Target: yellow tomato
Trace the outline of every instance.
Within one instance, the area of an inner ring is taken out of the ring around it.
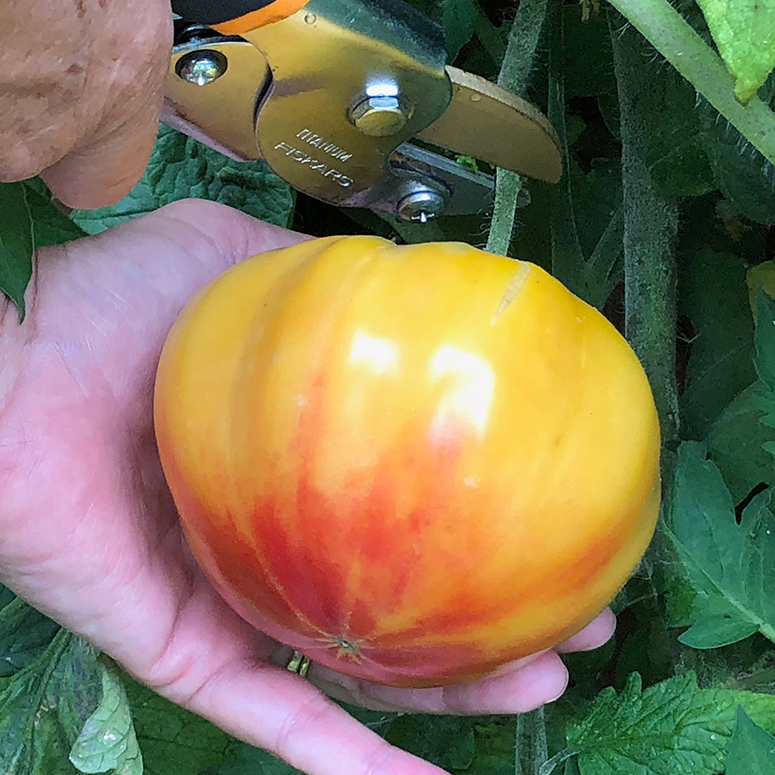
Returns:
[[[652,535],[659,507],[659,431],[653,400],[644,372],[628,344],[604,317],[535,265],[499,257],[456,243],[397,246],[373,236],[319,239],[254,257],[223,274],[189,305],[171,330],[157,378],[156,423],[160,455],[191,549],[216,588],[246,620],[317,661],[351,675],[400,686],[429,686],[474,679],[508,661],[554,646],[590,622],[616,593],[640,559]]]

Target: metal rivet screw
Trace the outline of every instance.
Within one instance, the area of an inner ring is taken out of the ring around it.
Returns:
[[[410,114],[397,96],[373,96],[365,99],[352,109],[350,117],[353,124],[365,135],[379,137],[392,135],[400,131],[406,124]]]
[[[398,202],[397,213],[402,219],[414,222],[425,223],[441,214],[445,203],[444,197],[437,191],[430,189],[419,189],[405,196]]]
[[[176,74],[186,82],[200,86],[204,86],[220,78],[227,69],[227,59],[218,51],[208,50],[190,52],[179,59],[176,66]]]

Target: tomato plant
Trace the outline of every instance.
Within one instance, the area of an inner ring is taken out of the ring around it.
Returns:
[[[186,308],[167,341],[159,368],[155,415],[160,455],[192,549],[216,587],[246,619],[316,661],[354,675],[396,685],[419,686],[474,679],[505,662],[549,648],[581,629],[610,601],[639,560],[651,538],[659,506],[659,428],[650,388],[635,354],[608,321],[537,266],[491,255],[459,242],[398,246],[374,236],[320,239],[256,257],[230,270]]]

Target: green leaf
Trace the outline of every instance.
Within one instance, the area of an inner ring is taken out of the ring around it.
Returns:
[[[771,591],[775,586],[775,519],[769,509],[770,493],[765,492],[753,499],[743,512],[740,525],[735,518],[734,505],[717,467],[705,458],[703,445],[687,441],[679,450],[669,524],[666,529],[681,559],[688,578],[697,592],[693,614],[693,626],[679,638],[684,644],[698,648],[714,648],[734,643],[758,631],[775,642],[775,598]]]
[[[515,769],[515,747],[516,725],[514,717],[501,717],[493,719],[488,719],[474,726],[474,739],[475,751],[472,761],[465,770],[465,775],[514,775]]]
[[[770,224],[775,218],[775,170],[763,155],[754,149],[724,117],[696,92],[692,85],[675,71],[659,62],[645,62],[654,91],[665,93],[664,103],[659,112],[651,108],[650,113],[657,119],[646,133],[648,166],[655,185],[666,196],[698,196],[718,188],[740,213],[759,223]],[[770,99],[775,89],[775,76],[762,89],[762,98]]]
[[[755,367],[759,379],[770,393],[775,391],[775,301],[763,288],[759,286],[756,296],[757,320],[754,339],[756,348]]]
[[[664,93],[665,98],[660,109],[650,108],[649,112],[656,120],[646,130],[647,153],[646,158],[654,184],[664,196],[699,196],[718,188],[742,215],[761,223],[772,223],[775,218],[775,168],[743,138],[741,134],[704,99],[686,79],[660,61],[644,61],[643,67],[648,69],[653,94]],[[775,77],[762,90],[762,99],[769,99],[775,86]],[[682,10],[691,11],[691,7]]]
[[[764,289],[770,286],[771,268],[768,262],[749,271],[748,276],[752,305],[756,311],[757,321],[755,332],[755,366],[759,379],[735,397],[710,430],[708,437],[709,454],[719,467],[735,501],[739,502],[761,483],[775,486],[775,469],[772,458],[775,439],[775,303]]]
[[[708,157],[717,187],[741,214],[756,222],[764,224],[775,224],[775,166],[749,145],[734,127],[730,126],[713,111],[701,109],[700,114],[704,128],[700,138]]]
[[[469,775],[514,775],[515,717],[460,717],[418,714],[395,714],[373,711],[342,703],[343,707],[356,719],[394,745],[451,772],[464,772]]]
[[[757,322],[755,332],[755,344],[756,350],[755,365],[759,380],[754,386],[752,392],[759,400],[759,407],[762,411],[759,419],[763,435],[768,437],[761,442],[761,447],[770,457],[770,465],[772,469],[772,456],[775,456],[775,396],[775,300],[765,291],[765,287],[762,283],[756,289],[754,306],[757,312]]]
[[[752,99],[775,66],[775,0],[696,0],[702,10],[720,53],[730,71],[736,77],[735,94],[740,103],[746,104]]]
[[[619,163],[600,159],[593,162],[589,173],[581,174],[574,163],[571,183],[573,204],[578,228],[578,236],[585,258],[583,269],[584,288],[582,297],[591,304],[599,309],[604,305],[614,287],[623,279],[623,244],[624,224],[621,182],[621,168]]]
[[[398,716],[390,725],[384,737],[387,741],[446,770],[454,769],[458,770],[468,768],[475,756],[474,728],[474,719],[449,716],[407,715]]]
[[[574,758],[570,758],[565,761],[564,775],[582,775],[579,768],[578,759]]]
[[[771,775],[775,770],[775,738],[765,730],[757,726],[748,716],[742,708],[737,708],[737,725],[729,746],[726,767],[726,775]]]
[[[679,637],[679,641],[685,645],[697,649],[710,649],[728,645],[741,641],[757,632],[759,628],[757,624],[748,620],[734,612],[704,614],[697,623],[693,625]]]
[[[10,590],[6,587],[0,584],[0,611],[16,599],[16,595]]]
[[[14,598],[0,609],[0,677],[10,676],[36,662],[43,654],[61,627],[40,613],[18,597]]]
[[[702,129],[697,110],[697,97],[694,88],[672,68],[662,67],[653,71],[652,75],[662,83],[666,96],[660,116],[660,121],[648,132],[646,161],[655,185],[664,196],[700,196],[715,189],[716,185],[701,134]]]
[[[549,101],[547,115],[557,132],[563,159],[564,174],[560,181],[550,189],[551,243],[552,273],[573,292],[583,297],[584,283],[583,273],[585,260],[579,240],[576,217],[574,212],[570,178],[570,157],[565,115],[566,111],[562,54],[564,47],[564,16],[550,20]]]
[[[129,195],[113,206],[90,211],[78,210],[73,213],[74,220],[88,233],[98,233],[110,227],[155,210],[170,202],[189,197],[207,199],[225,204],[276,225],[287,226],[293,208],[293,195],[288,185],[274,174],[263,161],[249,162],[237,162],[166,126],[162,126],[150,161],[142,179]]]
[[[771,399],[765,386],[758,381],[736,396],[709,430],[707,441],[709,456],[718,466],[735,503],[740,503],[753,489],[761,484],[775,486],[775,469],[771,454],[766,451],[765,444],[775,442],[775,430],[760,422],[768,413]]]
[[[24,319],[26,311],[24,295],[32,275],[32,260],[35,248],[32,218],[27,200],[26,189],[23,183],[0,183],[0,211],[2,215],[0,222],[0,290],[8,296],[18,309],[20,323]]]
[[[756,380],[753,365],[753,322],[751,318],[745,275],[745,263],[735,254],[720,253],[697,244],[696,238],[682,247],[679,265],[680,312],[689,318],[694,329],[686,378],[687,386],[681,400],[684,435],[690,438],[705,438],[712,424],[721,414],[732,399]]]
[[[25,181],[27,199],[34,226],[34,240],[36,248],[61,244],[84,236],[85,232],[53,202],[51,195],[45,185],[38,178]]]
[[[755,319],[758,319],[758,298],[760,289],[764,291],[769,297],[775,297],[775,260],[768,260],[757,264],[749,269],[746,276],[746,283],[748,287],[750,306]]]
[[[99,705],[87,720],[70,752],[69,759],[81,773],[101,773],[112,769],[116,775],[143,775],[143,764],[133,724],[127,696],[117,670],[112,665],[106,666],[101,660],[99,667],[102,683],[102,698]]]
[[[235,750],[220,763],[209,768],[201,773],[201,775],[302,775],[299,770],[273,756],[264,750],[241,743],[236,746]]]
[[[587,97],[605,98],[617,101],[617,88],[613,70],[612,51],[605,14],[593,14],[584,22],[579,4],[564,5],[562,10],[565,29],[565,43],[562,52],[566,98]]]
[[[549,190],[551,235],[551,272],[572,291],[594,306],[601,308],[621,276],[623,223],[621,208],[621,174],[619,165],[601,160],[592,165],[590,172],[585,175],[571,156],[567,134],[563,63],[563,23],[567,15],[563,15],[551,27],[548,116],[558,133],[565,172],[562,179]]]
[[[742,706],[759,722],[770,728],[775,727],[775,697],[748,692],[718,689],[699,689],[694,673],[685,673],[643,690],[639,674],[630,676],[620,697],[611,687],[602,691],[589,711],[579,720],[569,726],[566,734],[568,747],[578,754],[580,775],[715,775],[723,768],[726,745],[733,732],[737,706]]]
[[[68,759],[69,750],[99,701],[101,686],[95,650],[79,638],[61,629],[40,658],[11,677],[0,679],[0,772],[16,775],[74,775],[76,771]]]
[[[503,60],[507,46],[507,34],[509,27],[508,23],[497,26],[490,21],[488,17],[482,10],[481,6],[477,4],[478,8],[478,14],[474,25],[476,37],[490,60],[496,69],[500,66]]]
[[[642,594],[624,615],[625,620],[633,616],[640,625],[635,628],[629,628],[618,637],[616,647],[614,685],[623,687],[629,674],[637,672],[649,685],[674,675],[676,654],[675,632],[668,630],[669,626],[662,602],[656,595],[655,587],[661,584],[653,575],[646,583],[645,578],[641,584],[629,582],[629,586],[642,590]],[[675,599],[682,594],[682,589],[672,578],[669,590],[671,604],[675,609],[680,602]],[[687,607],[690,612],[695,590],[690,588],[684,593],[689,600]],[[665,569],[659,566],[653,574],[662,574]]]
[[[123,674],[122,678],[128,696],[146,775],[192,775],[221,762],[234,748],[235,742],[230,736],[207,721],[158,695],[145,687]]]
[[[461,49],[473,38],[478,17],[480,12],[476,0],[441,0],[442,14],[442,22],[445,34],[447,51],[450,61],[454,61]]]
[[[701,137],[690,132],[680,132],[680,138],[673,146],[669,145],[671,139],[666,131],[661,136],[653,138],[652,149],[656,148],[659,158],[651,169],[654,184],[664,196],[700,196],[715,189],[715,181],[712,169]],[[658,147],[656,143],[663,143],[663,147]],[[665,123],[665,129],[668,130],[669,125]]]

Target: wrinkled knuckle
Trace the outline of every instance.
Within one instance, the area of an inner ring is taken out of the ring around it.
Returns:
[[[0,121],[0,181],[5,182],[13,182],[27,179],[39,174],[62,159],[72,149],[78,134],[78,128],[71,114],[66,110],[54,105],[47,105],[41,118],[40,106],[33,105],[29,108],[31,116],[22,120],[15,120],[12,112],[10,121]],[[18,111],[14,112],[18,119]]]
[[[472,690],[470,684],[457,685],[442,686],[440,705],[444,714],[451,714],[463,716],[475,714],[478,711],[473,707],[476,703],[471,698]]]
[[[7,143],[0,136],[0,183],[11,183],[29,179],[39,174],[47,165],[31,145],[23,142]]]
[[[378,740],[374,747],[370,749],[369,753],[366,757],[364,762],[363,775],[390,775],[400,769],[395,758],[405,756],[405,754],[383,740]]]
[[[271,748],[275,754],[286,761],[293,758],[293,752],[298,749],[299,745],[312,734],[308,731],[313,729],[330,710],[328,701],[322,694],[313,696],[289,713],[276,732]]]

